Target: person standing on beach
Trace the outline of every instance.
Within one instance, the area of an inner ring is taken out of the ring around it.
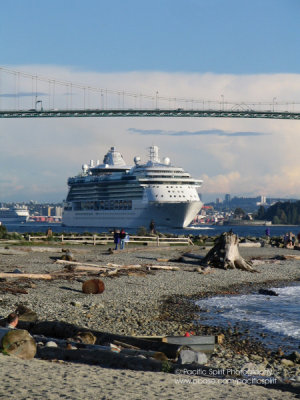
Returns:
[[[124,229],[122,229],[120,233],[120,249],[123,250],[124,248],[125,241],[126,235],[126,233]]]
[[[150,231],[151,234],[155,234],[155,225],[154,220],[151,220],[149,227]]]
[[[267,228],[265,232],[267,237],[269,238],[270,236],[270,228]]]
[[[118,245],[120,240],[120,234],[118,229],[117,231],[114,227],[113,238],[114,238],[115,250],[117,250],[118,249]]]

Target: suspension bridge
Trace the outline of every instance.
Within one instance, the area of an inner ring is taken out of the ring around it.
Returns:
[[[27,73],[0,67],[0,118],[31,118],[86,117],[198,117],[221,118],[256,118],[294,120],[300,120],[300,102],[278,102],[276,96],[269,102],[233,102],[225,101],[223,94],[220,101],[213,101],[205,99],[195,99],[161,96],[158,91],[151,94],[136,93],[123,90],[112,90],[105,88],[100,88]]]

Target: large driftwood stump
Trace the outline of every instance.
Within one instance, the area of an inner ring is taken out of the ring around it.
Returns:
[[[236,268],[252,272],[257,272],[252,267],[252,263],[247,261],[239,254],[238,241],[238,236],[231,231],[222,234],[216,241],[214,246],[208,253],[201,262],[202,265],[225,269],[234,269]]]

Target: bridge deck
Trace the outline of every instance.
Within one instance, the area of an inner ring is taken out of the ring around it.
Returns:
[[[231,111],[223,110],[199,110],[169,109],[84,109],[75,109],[73,110],[4,110],[0,111],[0,118],[42,118],[93,117],[192,117],[227,118],[252,118],[298,120],[300,119],[300,113],[290,112],[266,111],[244,110],[235,110]]]

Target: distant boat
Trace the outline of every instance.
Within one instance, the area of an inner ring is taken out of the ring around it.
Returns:
[[[13,206],[15,207],[8,208],[4,208],[4,207],[0,208],[0,221],[2,224],[9,223],[24,223],[28,221],[29,217],[29,212],[27,207],[25,206]]]

